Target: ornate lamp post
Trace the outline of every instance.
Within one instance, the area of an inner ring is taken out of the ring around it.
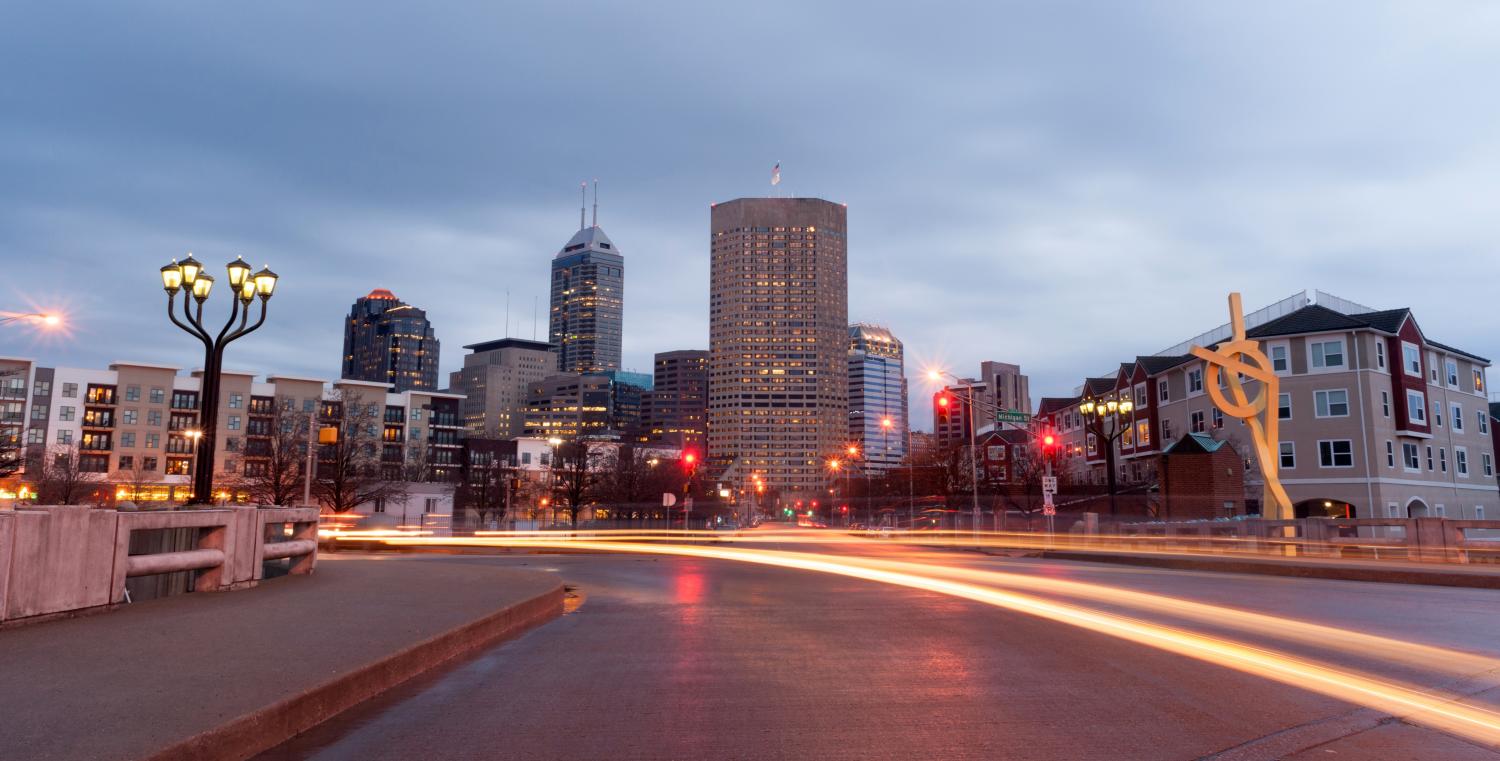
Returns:
[[[1103,448],[1106,462],[1106,471],[1111,517],[1117,514],[1116,494],[1117,490],[1117,481],[1115,461],[1115,444],[1132,425],[1133,404],[1129,399],[1121,400],[1110,399],[1106,400],[1085,397],[1080,406],[1087,432],[1095,436],[1096,445]]]
[[[214,278],[203,271],[203,266],[189,255],[185,260],[161,268],[162,284],[168,296],[167,312],[173,324],[202,341],[205,349],[204,370],[199,402],[201,435],[197,437],[191,504],[211,504],[220,384],[224,349],[230,343],[258,329],[266,319],[267,305],[279,277],[267,267],[252,275],[252,268],[240,258],[226,265],[228,283],[232,290],[231,315],[216,335],[203,325],[203,307],[214,285]],[[252,303],[258,295],[260,302],[259,317],[253,325],[248,324]],[[174,311],[177,291],[187,289],[182,305],[181,318]]]

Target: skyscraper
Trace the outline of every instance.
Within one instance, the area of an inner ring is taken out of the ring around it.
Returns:
[[[908,407],[907,390],[904,368],[903,345],[888,329],[868,324],[859,323],[849,326],[848,372],[849,384],[849,440],[860,447],[864,468],[867,473],[877,473],[899,465],[905,454]]]
[[[425,311],[403,303],[388,289],[376,289],[354,302],[346,323],[341,378],[391,384],[398,393],[410,390],[435,391],[437,387],[440,346]]]
[[[654,363],[654,387],[643,399],[643,430],[649,443],[672,445],[701,452],[705,435],[709,354],[708,350],[678,350],[655,354]]]
[[[768,486],[789,494],[811,495],[821,493],[829,479],[825,461],[843,451],[847,438],[848,362],[846,207],[815,198],[744,198],[714,205],[711,214],[710,366],[708,416],[708,459],[717,476],[737,484],[760,472]]]
[[[558,368],[563,372],[586,373],[620,369],[623,316],[623,258],[597,223],[597,188],[596,184],[593,225],[584,226],[584,209],[580,207],[580,229],[558,253],[552,262],[549,323],[549,339],[559,356]]]

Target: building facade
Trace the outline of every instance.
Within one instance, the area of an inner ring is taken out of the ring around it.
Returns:
[[[532,384],[558,373],[556,356],[550,343],[513,338],[504,338],[465,346],[469,351],[460,370],[450,373],[450,390],[463,397],[463,415],[465,428],[471,435],[489,438],[509,438],[524,435],[528,398]]]
[[[403,303],[389,290],[377,289],[354,302],[345,324],[341,378],[389,384],[397,391],[417,390],[437,391],[440,345],[424,310]]]
[[[905,378],[903,345],[887,328],[857,322],[849,327],[848,374],[848,439],[862,452],[861,461],[866,474],[877,474],[897,466],[905,458],[908,415],[907,383]]]
[[[1494,518],[1500,508],[1491,417],[1485,394],[1487,359],[1430,339],[1408,309],[1376,311],[1321,294],[1317,304],[1304,297],[1260,320],[1247,316],[1247,337],[1260,341],[1279,378],[1277,453],[1281,480],[1299,516]],[[1160,449],[1190,433],[1229,443],[1245,465],[1246,511],[1260,512],[1263,481],[1246,425],[1219,412],[1204,389],[1210,377],[1206,364],[1188,353],[1142,356],[1120,365],[1114,376],[1086,379],[1082,392],[1097,399],[1131,400],[1133,408],[1115,445],[1117,476],[1126,485],[1148,485],[1155,480]],[[1076,396],[1044,400],[1044,422],[1058,431],[1068,454],[1068,477],[1101,484],[1105,445],[1084,427]],[[1260,383],[1248,380],[1245,392],[1254,397]]]
[[[558,356],[557,368],[563,372],[590,373],[617,370],[621,367],[623,323],[623,258],[600,227],[581,227],[552,260],[550,289],[549,340]]]
[[[747,482],[752,474],[761,474],[768,488],[793,494],[821,494],[829,477],[823,462],[843,450],[848,432],[847,214],[845,206],[815,198],[744,198],[714,205],[711,212],[710,247],[710,357],[708,407],[708,460],[712,474],[732,483]]]
[[[196,466],[195,431],[200,430],[201,372],[183,373],[176,367],[143,363],[117,362],[105,369],[40,367],[27,360],[0,360],[5,379],[24,377],[28,391],[21,403],[26,425],[27,468],[13,480],[34,494],[47,460],[61,454],[78,458],[78,470],[86,474],[87,502],[184,502],[191,496],[191,476]],[[271,452],[271,439],[290,430],[308,431],[308,424],[326,425],[342,419],[347,405],[355,401],[369,419],[370,442],[379,442],[381,471],[391,480],[446,481],[455,472],[461,433],[460,396],[436,392],[391,392],[389,384],[273,376],[260,381],[251,373],[226,370],[222,378],[215,464],[217,500],[243,499],[247,480],[262,476]]]
[[[706,429],[709,352],[705,350],[678,350],[655,354],[654,362],[653,389],[643,397],[642,431],[648,443],[673,445],[683,450],[702,452],[705,441]]]
[[[995,410],[1017,411],[1030,415],[1033,409],[1029,393],[1029,378],[1021,372],[1019,365],[994,361],[985,361],[981,363],[979,378],[964,378],[961,382],[947,386],[933,395],[934,432],[941,448],[969,445],[971,424],[981,432],[994,424]],[[975,408],[971,417],[969,406],[971,392]]]

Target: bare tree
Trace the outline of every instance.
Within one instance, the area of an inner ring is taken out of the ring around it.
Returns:
[[[404,497],[405,490],[402,482],[385,480],[382,465],[383,437],[382,404],[366,402],[362,394],[344,389],[335,403],[342,411],[330,425],[337,429],[337,442],[320,447],[313,490],[320,503],[336,513],[348,512],[361,505],[381,500],[393,500]]]
[[[295,412],[283,404],[275,404],[268,420],[269,428],[265,436],[247,436],[245,444],[241,483],[254,503],[286,506],[298,504],[303,493],[303,483],[310,424],[314,424],[311,414]]]
[[[506,518],[511,477],[506,467],[493,452],[477,452],[472,452],[454,495],[455,514],[465,511],[473,511],[482,526],[490,521],[500,522]]]
[[[38,484],[39,500],[42,504],[77,505],[87,494],[90,487],[99,482],[100,474],[82,470],[82,459],[78,445],[74,443],[50,447],[44,454]]]
[[[553,474],[557,498],[569,513],[572,527],[576,528],[580,511],[585,503],[592,497],[598,475],[600,453],[597,444],[586,439],[579,439],[559,446],[553,460]]]

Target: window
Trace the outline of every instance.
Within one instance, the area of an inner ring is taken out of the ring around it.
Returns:
[[[34,382],[33,389],[33,395],[38,396],[48,396],[51,392],[51,382],[49,381],[38,380]],[[1476,370],[1476,378],[1478,374]]]
[[[1162,442],[1166,443],[1173,441],[1171,422],[1170,420],[1163,420],[1161,423]]]
[[[1421,391],[1407,390],[1407,404],[1409,419],[1414,423],[1425,425],[1427,421],[1426,416],[1426,407],[1425,396]]]
[[[1123,431],[1120,441],[1120,447],[1134,447],[1134,429],[1127,426]]]
[[[1294,442],[1284,441],[1279,443],[1279,455],[1280,468],[1285,469],[1291,469],[1295,467],[1295,453]]]
[[[521,455],[521,465],[527,465],[531,464],[531,452],[523,452]]]
[[[1420,470],[1419,450],[1416,444],[1407,442],[1403,442],[1402,446],[1403,454],[1403,464],[1406,470],[1415,472]]]
[[[157,468],[158,462],[157,458],[153,456],[147,456],[142,458],[142,470],[150,472],[154,472]]]
[[[240,437],[226,437],[225,442],[225,451],[230,452],[236,452],[240,451]]]
[[[1161,379],[1157,381],[1159,402],[1164,403],[1170,401],[1170,394],[1168,381],[1165,379]]]
[[[437,498],[426,498],[424,501],[424,513],[432,513],[436,511],[437,503],[438,502]]]
[[[1377,338],[1375,342],[1375,354],[1377,369],[1383,370],[1386,369],[1385,344],[1384,340]]]
[[[1340,468],[1353,467],[1352,440],[1321,440],[1319,444],[1320,466],[1326,468]]]
[[[1087,455],[1092,456],[1096,455],[1098,448],[1096,435],[1091,433],[1087,435],[1086,443],[1087,451]]]
[[[1386,451],[1387,467],[1395,467],[1395,459],[1393,442],[1388,440],[1386,443]]]
[[[74,420],[75,412],[75,408],[71,406],[60,406],[58,418],[61,421],[70,421]]]
[[[1335,389],[1315,391],[1315,416],[1320,418],[1337,417],[1347,417],[1349,413],[1347,389]]]
[[[1382,413],[1385,418],[1390,418],[1391,413],[1390,410],[1390,396],[1388,391],[1381,391],[1381,403]]]
[[[1419,348],[1412,344],[1403,342],[1402,348],[1404,369],[1407,375],[1421,377],[1421,353]]]
[[[1439,464],[1441,472],[1446,473],[1448,469],[1446,448],[1439,448],[1438,455],[1439,453]]]
[[[230,415],[227,419],[227,426],[229,430],[240,430],[241,426],[241,417],[237,415]]]
[[[1148,421],[1142,421],[1137,424],[1137,441],[1140,446],[1146,446],[1150,444],[1150,425]]]
[[[27,433],[27,440],[28,444],[45,444],[45,430],[40,428],[30,428]]]
[[[66,398],[76,398],[78,394],[78,383],[65,383],[62,384],[62,391],[61,395]]]
[[[47,418],[49,411],[46,406],[34,403],[31,410],[31,419],[35,421],[45,420]]]
[[[134,447],[136,442],[136,434],[133,432],[123,432],[120,439],[122,447]]]
[[[376,513],[385,513],[385,498],[378,498],[374,501],[373,512]]]
[[[133,470],[134,466],[133,455],[120,455],[118,462],[118,469],[124,471]]]
[[[124,397],[126,402],[138,402],[140,399],[140,395],[141,389],[139,385],[127,385]]]
[[[1288,420],[1292,419],[1292,402],[1290,393],[1280,393],[1278,396],[1278,419],[1284,420]]]
[[[1476,411],[1476,415],[1478,432],[1482,434],[1489,434],[1489,416],[1487,410],[1481,409]]]
[[[1432,446],[1428,445],[1426,448],[1426,457],[1427,469],[1430,471],[1434,470],[1434,450]]]
[[[1216,407],[1211,410],[1212,426],[1215,429],[1219,429],[1223,428],[1224,422],[1224,417],[1222,411]]]
[[[1001,460],[1005,459],[1005,447],[992,445],[986,448],[986,457],[990,460]]]
[[[311,413],[315,411],[318,402],[314,399],[304,399],[303,404],[303,413]]]
[[[168,475],[180,475],[184,476],[189,475],[191,467],[191,458],[167,458],[164,472]]]
[[[1466,448],[1462,447],[1455,447],[1455,470],[1460,477],[1468,477],[1469,473],[1468,459]]]
[[[1442,427],[1443,423],[1443,414],[1441,402],[1434,401],[1432,405],[1433,409],[1433,419],[1435,427]]]
[[[1485,510],[1484,506],[1475,506],[1475,520],[1484,520]]]
[[[138,420],[138,411],[134,409],[127,409],[122,412],[122,419],[124,424],[131,425],[137,424]]]
[[[1482,469],[1483,475],[1487,477],[1494,477],[1494,470],[1492,454],[1488,452],[1481,453]]]
[[[224,472],[228,473],[232,473],[236,472],[237,466],[237,461],[232,459],[226,459],[224,462]]]
[[[1464,414],[1461,405],[1455,403],[1452,407],[1452,426],[1454,430],[1460,432],[1464,430]]]
[[[148,426],[160,427],[162,423],[162,413],[158,410],[148,410]]]
[[[1146,384],[1137,384],[1134,388],[1134,399],[1136,408],[1141,409],[1148,407],[1149,401]]]
[[[152,387],[149,392],[149,402],[153,404],[160,404],[164,403],[164,389],[157,387]]]
[[[1483,370],[1479,368],[1474,368],[1473,373],[1474,389],[1475,393],[1483,393],[1484,389],[1484,377]]]
[[[159,447],[160,435],[155,433],[147,433],[145,436],[145,447],[154,449]]]
[[[57,444],[71,444],[72,440],[72,431],[64,429],[57,432]]]
[[[1286,344],[1273,344],[1268,347],[1273,371],[1279,374],[1289,371],[1289,361],[1288,348]]]
[[[240,409],[243,405],[243,395],[238,393],[229,394],[228,405],[230,409]]]
[[[1188,393],[1203,392],[1203,371],[1200,367],[1187,371]]]
[[[1342,368],[1344,364],[1344,345],[1342,340],[1334,340],[1316,341],[1310,342],[1311,362],[1312,367],[1316,369],[1327,369]]]
[[[1429,353],[1428,358],[1428,362],[1430,381],[1433,385],[1439,383],[1439,368],[1436,354]]]
[[[1204,422],[1204,415],[1202,411],[1193,411],[1190,416],[1190,431],[1193,433],[1201,433],[1205,431]]]
[[[1445,360],[1445,369],[1447,384],[1453,388],[1457,388],[1459,383],[1459,377],[1458,366],[1456,362],[1452,360]]]

